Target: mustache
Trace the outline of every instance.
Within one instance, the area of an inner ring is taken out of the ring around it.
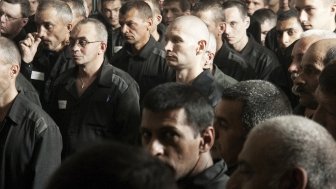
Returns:
[[[292,88],[292,93],[298,96],[303,93],[307,93],[305,88],[303,87],[305,86],[298,85],[294,85]]]

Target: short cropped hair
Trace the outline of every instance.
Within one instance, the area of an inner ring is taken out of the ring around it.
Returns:
[[[332,46],[334,47],[332,47],[329,49],[328,50],[326,53],[325,57],[323,61],[323,63],[325,66],[331,63],[335,60],[336,60],[336,47]]]
[[[336,60],[335,60],[332,62],[324,68],[320,75],[319,80],[319,89],[324,93],[336,96]]]
[[[95,29],[97,35],[96,36],[96,40],[105,42],[106,43],[107,43],[108,35],[107,30],[104,24],[98,20],[94,18],[88,18],[81,20],[74,28],[73,30],[77,29],[80,26],[86,24],[92,24],[94,25],[93,29]]]
[[[147,109],[153,112],[161,112],[183,108],[185,110],[186,118],[186,122],[195,132],[195,134],[198,134],[209,126],[213,125],[214,117],[214,111],[212,107],[208,102],[207,98],[202,95],[197,89],[189,85],[184,84],[180,83],[167,83],[158,86],[152,89],[145,95],[144,100],[144,109]]]
[[[143,20],[147,20],[149,18],[153,18],[153,14],[151,9],[149,5],[146,2],[142,1],[128,1],[120,8],[119,13],[120,15],[124,15],[128,12],[133,9],[136,9]]]
[[[283,175],[289,170],[295,166],[299,166],[303,168],[307,171],[308,179],[308,183],[306,188],[334,188],[336,179],[336,161],[335,163],[336,155],[336,143],[332,137],[325,128],[317,123],[304,117],[296,116],[282,116],[267,120],[256,127],[250,132],[249,137],[259,138],[266,135],[272,137],[272,144],[266,144],[268,150],[265,154],[266,157],[261,157],[260,161],[265,161],[275,171],[271,174],[277,175],[278,178],[274,178],[275,182],[280,180]]]
[[[161,12],[159,2],[156,0],[143,0],[146,2],[147,1],[151,3],[152,5],[151,9],[152,7],[153,16],[154,14],[161,15]]]
[[[158,159],[153,157],[142,149],[117,143],[112,142],[92,146],[89,148],[76,154],[65,161],[62,164],[54,174],[51,179],[46,189],[90,189],[94,188],[101,189],[110,189],[114,188],[119,189],[177,189],[173,171],[166,165]]]
[[[259,80],[249,80],[247,81],[242,81],[224,90],[222,98],[226,100],[234,100],[239,101],[243,104],[241,117],[242,119],[243,127],[249,130],[258,124],[266,119],[278,116],[291,114],[292,112],[291,106],[289,101],[285,94],[279,90],[276,86],[271,83],[267,81]]]
[[[298,11],[295,9],[291,9],[289,10],[280,12],[277,17],[278,22],[279,21],[283,21],[288,20],[292,18],[296,18],[299,23],[299,18],[298,20],[299,16]]]
[[[12,64],[12,65],[16,64],[20,65],[21,61],[21,55],[19,50],[17,46],[14,42],[9,39],[5,37],[0,37],[0,60],[4,62],[2,63],[8,64]]]
[[[225,1],[223,4],[223,10],[230,8],[237,8],[241,14],[242,19],[243,18],[247,16],[248,15],[247,11],[247,7],[246,4],[240,1],[236,0],[228,0],[230,1]]]
[[[257,10],[253,13],[253,16],[255,19],[259,24],[263,24],[264,22],[268,20],[275,25],[276,25],[277,17],[275,13],[270,9],[264,8]]]
[[[70,24],[72,21],[73,17],[71,9],[68,4],[62,1],[54,0],[50,0],[52,1],[41,1],[38,6],[37,9],[36,14],[39,14],[37,13],[42,12],[49,9],[55,9],[57,13],[57,16],[62,20],[64,24]]]
[[[218,23],[224,21],[225,18],[224,17],[222,5],[219,2],[215,1],[202,1],[197,3],[196,3],[192,10],[192,14],[196,14],[199,12],[201,12],[211,10],[211,11],[214,16],[214,19],[216,20],[212,20],[216,23]]]
[[[6,2],[12,4],[20,4],[21,10],[21,14],[23,18],[28,18],[30,14],[30,5],[28,1],[29,0],[3,0],[3,2]]]
[[[167,4],[175,2],[178,2],[181,10],[184,12],[186,12],[191,10],[191,2],[190,4],[189,0],[164,0],[164,5]]]
[[[72,13],[74,13],[75,16],[79,18],[80,17],[84,19],[85,17],[86,19],[86,11],[85,7],[83,3],[83,0],[61,0],[65,2],[70,6]]]

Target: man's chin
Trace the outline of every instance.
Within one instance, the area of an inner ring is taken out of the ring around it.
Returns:
[[[308,108],[314,110],[317,108],[318,104],[315,100],[311,99],[309,99],[306,97],[304,97],[300,96],[299,101],[300,105],[305,106],[303,107]]]

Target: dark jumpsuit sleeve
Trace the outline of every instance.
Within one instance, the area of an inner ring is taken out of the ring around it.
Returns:
[[[139,88],[138,84],[134,81],[133,82],[129,84],[128,88],[120,95],[117,105],[116,117],[117,121],[122,128],[123,128],[120,136],[120,140],[130,144],[140,144],[139,137],[140,114],[139,95]]]
[[[35,130],[36,134],[36,138],[34,150],[32,160],[33,171],[35,175],[33,182],[33,189],[44,189],[53,172],[60,166],[61,162],[62,138],[58,127],[51,119],[47,120],[45,118],[41,118],[36,124],[36,128]]]

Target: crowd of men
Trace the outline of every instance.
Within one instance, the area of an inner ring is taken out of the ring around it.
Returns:
[[[227,189],[293,188],[304,189],[317,188],[336,189],[336,0],[0,0],[0,189],[74,189],[78,188],[169,189]]]

